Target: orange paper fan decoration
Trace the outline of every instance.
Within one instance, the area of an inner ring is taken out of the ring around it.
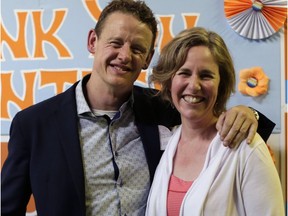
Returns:
[[[276,32],[283,26],[285,21],[287,17],[287,0],[230,0],[224,0],[224,11],[228,22],[231,27],[238,33],[242,36],[251,39],[262,39],[266,38],[270,36]]]

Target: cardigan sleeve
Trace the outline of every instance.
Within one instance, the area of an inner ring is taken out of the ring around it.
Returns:
[[[267,147],[263,141],[258,145],[254,149],[249,155],[246,155],[245,165],[242,171],[243,175],[241,179],[241,188],[245,212],[247,216],[251,215],[256,215],[269,216],[271,215],[284,216],[284,203],[280,180],[279,176],[270,154]]]

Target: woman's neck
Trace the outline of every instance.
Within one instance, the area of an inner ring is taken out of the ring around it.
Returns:
[[[183,120],[182,118],[182,126],[181,139],[186,140],[186,139],[191,141],[192,140],[196,139],[201,140],[212,140],[215,136],[217,132],[216,125],[218,118],[214,117],[208,120],[200,122],[195,122],[187,120]]]

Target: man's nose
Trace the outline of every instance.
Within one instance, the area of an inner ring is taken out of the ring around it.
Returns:
[[[129,46],[125,45],[124,45],[120,48],[119,52],[118,57],[121,61],[125,62],[129,62],[131,59],[131,50]]]

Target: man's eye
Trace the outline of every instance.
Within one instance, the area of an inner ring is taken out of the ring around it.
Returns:
[[[121,43],[117,41],[111,41],[110,44],[115,47],[120,47],[121,45]]]
[[[136,47],[132,49],[133,53],[138,54],[142,54],[146,51],[144,49],[137,47]]]

